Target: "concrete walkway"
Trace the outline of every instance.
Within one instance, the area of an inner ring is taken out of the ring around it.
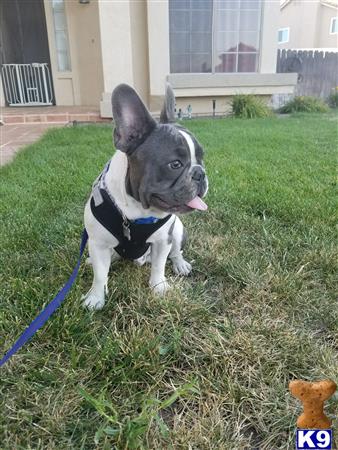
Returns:
[[[12,161],[15,155],[21,148],[34,142],[40,138],[49,128],[53,127],[64,126],[59,124],[37,124],[27,125],[21,124],[23,125],[6,125],[0,126],[0,167]]]
[[[15,155],[21,148],[34,142],[40,138],[48,128],[65,126],[69,122],[111,122],[111,119],[102,119],[97,108],[84,106],[75,107],[71,106],[50,106],[48,107],[9,107],[1,108],[0,117],[1,123],[4,123],[0,127],[0,167],[12,161]]]

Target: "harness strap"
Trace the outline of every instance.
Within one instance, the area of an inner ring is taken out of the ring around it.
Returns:
[[[106,190],[102,188],[98,188],[99,194],[103,201],[96,205],[94,194],[90,202],[91,212],[101,225],[113,235],[117,239],[119,243],[114,249],[121,257],[132,260],[142,257],[150,247],[150,243],[147,242],[148,238],[159,229],[173,216],[169,215],[161,219],[158,219],[156,222],[142,219],[133,222],[124,218],[119,209]],[[126,235],[126,224],[128,229],[128,235]],[[125,221],[127,220],[127,225]]]
[[[26,344],[29,339],[44,325],[49,318],[62,303],[74,283],[79,270],[81,259],[85,249],[88,238],[88,234],[85,228],[82,234],[79,256],[77,263],[70,277],[64,286],[50,303],[45,307],[20,336],[14,344],[0,361],[0,367],[4,365],[22,346]]]

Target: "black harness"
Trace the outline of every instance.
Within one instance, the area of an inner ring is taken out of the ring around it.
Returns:
[[[146,242],[149,237],[166,223],[171,218],[171,214],[162,219],[152,218],[140,219],[135,221],[131,221],[125,217],[116,205],[108,192],[104,182],[104,177],[109,168],[109,162],[104,170],[93,186],[93,194],[90,203],[91,210],[94,216],[120,243],[114,249],[121,257],[132,260],[137,259],[144,255],[149,248],[151,244]]]

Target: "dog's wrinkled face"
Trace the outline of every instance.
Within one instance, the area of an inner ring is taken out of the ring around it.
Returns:
[[[164,109],[161,115],[161,123],[155,122],[134,90],[126,85],[120,85],[114,91],[112,97],[113,115],[115,124],[114,139],[116,148],[125,152],[128,157],[128,170],[126,184],[127,192],[140,202],[144,208],[154,207],[167,212],[180,213],[190,212],[194,209],[204,210],[208,208],[201,199],[206,193],[208,188],[208,183],[203,164],[203,149],[191,133],[178,125],[173,124],[174,118],[174,98],[172,90],[168,86]]]

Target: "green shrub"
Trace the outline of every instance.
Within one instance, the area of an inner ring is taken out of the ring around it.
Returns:
[[[337,87],[333,89],[332,92],[328,98],[328,103],[331,108],[338,108],[338,87]]]
[[[322,100],[314,97],[306,96],[298,96],[288,102],[282,107],[280,108],[279,112],[285,114],[283,113],[306,112],[327,112],[328,108]]]
[[[233,117],[242,118],[259,118],[271,116],[271,112],[267,106],[257,96],[251,95],[238,94],[234,96],[231,104]]]

